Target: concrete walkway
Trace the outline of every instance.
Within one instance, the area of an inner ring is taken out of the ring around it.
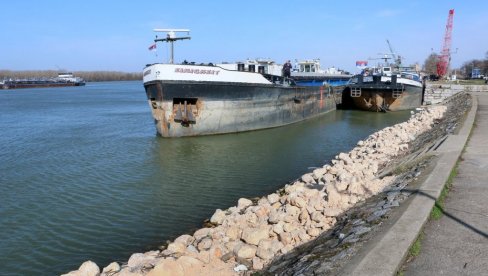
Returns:
[[[445,201],[444,214],[441,219],[435,221],[431,220],[425,225],[421,253],[411,263],[406,266],[405,275],[488,275],[488,93],[472,93],[478,97],[478,108],[472,135],[462,156],[462,160],[459,164],[458,175],[454,179],[452,188]]]

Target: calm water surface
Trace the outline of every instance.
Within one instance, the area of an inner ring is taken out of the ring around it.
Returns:
[[[210,217],[215,209],[233,206],[239,197],[253,197],[270,193],[314,167],[321,166],[339,152],[350,150],[357,142],[377,130],[404,120],[410,115],[406,112],[385,114],[368,113],[357,111],[337,111],[313,120],[279,128],[245,133],[191,138],[165,139],[157,136],[141,82],[113,82],[109,83],[88,83],[86,87],[51,88],[14,90],[0,90],[0,275],[54,275],[76,269],[83,262],[89,259],[103,267],[112,261],[126,261],[132,253],[150,250],[170,239],[199,227],[204,219]]]

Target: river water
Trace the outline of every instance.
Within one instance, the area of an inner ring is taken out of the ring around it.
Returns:
[[[235,134],[201,137],[166,139],[157,136],[142,84],[138,82],[123,82],[88,83],[85,87],[46,88],[0,91],[0,275],[54,275],[76,269],[83,261],[92,260],[102,267],[113,261],[127,261],[131,253],[148,251],[179,235],[200,227],[204,219],[210,217],[215,209],[233,206],[240,197],[254,197],[270,193],[315,167],[323,165],[339,152],[350,150],[357,142],[377,130],[408,119],[409,112],[384,114],[355,111],[336,111],[308,121],[273,129]]]

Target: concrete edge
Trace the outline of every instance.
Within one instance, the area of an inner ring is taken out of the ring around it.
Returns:
[[[413,197],[411,202],[398,220],[372,248],[364,258],[353,268],[348,269],[348,275],[395,275],[400,268],[408,253],[410,247],[414,243],[423,227],[428,220],[432,209],[444,186],[447,181],[450,174],[463,150],[472,129],[474,122],[478,105],[477,97],[471,94],[473,103],[471,108],[458,134],[454,135],[450,135],[438,150],[440,157],[433,170],[421,185],[417,192]]]

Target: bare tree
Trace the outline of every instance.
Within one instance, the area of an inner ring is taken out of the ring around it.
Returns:
[[[437,74],[437,65],[439,58],[439,56],[435,53],[431,53],[424,62],[423,71],[430,75],[434,75]]]

